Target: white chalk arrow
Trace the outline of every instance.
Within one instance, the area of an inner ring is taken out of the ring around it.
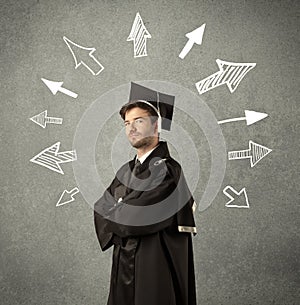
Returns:
[[[134,43],[134,58],[140,57],[147,56],[147,51],[146,46],[147,38],[151,38],[151,35],[146,28],[141,17],[139,13],[137,13],[131,29],[131,31],[127,39],[127,41],[133,41]]]
[[[254,167],[258,162],[272,151],[272,150],[266,147],[256,143],[250,140],[249,143],[249,149],[245,150],[234,151],[228,152],[228,159],[231,160],[244,159],[249,158],[250,160],[251,167]]]
[[[44,111],[30,118],[30,120],[42,127],[45,128],[48,123],[51,124],[62,124],[63,120],[62,118],[50,117],[47,116],[47,110]]]
[[[227,207],[245,208],[249,208],[249,204],[247,195],[246,190],[245,188],[242,188],[240,192],[237,191],[230,186],[226,186],[223,190],[223,192],[230,200],[224,205]]]
[[[80,190],[76,187],[69,191],[65,190],[64,190],[59,199],[56,205],[56,206],[60,206],[71,202],[75,201],[74,195],[78,193],[79,191]]]
[[[218,120],[218,124],[222,124],[232,122],[245,120],[247,125],[248,126],[253,124],[267,117],[268,115],[269,114],[254,111],[246,110],[243,112],[245,113],[245,117],[241,117],[237,118],[227,119],[219,121]]]
[[[75,150],[62,152],[59,152],[60,142],[58,142],[53,145],[45,149],[30,160],[32,162],[38,164],[61,174],[65,174],[64,173],[59,164],[69,162],[76,160],[77,160],[76,152]]]
[[[81,64],[87,68],[93,75],[99,75],[104,69],[103,65],[96,59],[94,55],[93,55],[96,50],[94,47],[84,47],[77,44],[72,41],[65,36],[64,35],[63,39],[67,45],[70,51],[71,52],[75,62],[75,69],[77,69]]]
[[[191,32],[187,33],[185,36],[189,39],[179,55],[180,59],[184,59],[195,43],[198,45],[201,45],[206,24],[202,24],[201,26]]]
[[[226,84],[232,94],[236,90],[239,84],[248,72],[256,66],[256,63],[239,63],[229,62],[218,59],[216,61],[219,67],[219,71],[211,75],[200,81],[195,84],[200,95],[212,89],[222,85]]]
[[[75,93],[69,90],[62,87],[63,83],[63,82],[52,81],[42,78],[41,79],[48,88],[49,88],[53,95],[57,95],[56,94],[58,91],[63,93],[74,98],[77,98],[78,94]]]

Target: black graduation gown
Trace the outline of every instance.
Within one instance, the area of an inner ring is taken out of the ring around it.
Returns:
[[[196,295],[192,240],[191,233],[197,234],[193,215],[194,201],[190,193],[179,164],[170,156],[166,142],[159,142],[159,144],[146,159],[140,167],[140,172],[136,175],[141,179],[145,179],[149,185],[147,178],[151,170],[154,177],[163,178],[160,183],[151,190],[133,190],[123,184],[128,184],[131,179],[135,159],[121,167],[116,176],[101,198],[95,204],[94,220],[97,236],[102,250],[104,251],[114,245],[109,299],[107,305],[196,305]],[[140,210],[132,212],[125,209],[132,207],[154,207],[161,201],[165,202],[174,211],[166,218],[154,223],[136,225],[136,219],[147,220],[147,211]],[[171,200],[162,201],[166,198]]]

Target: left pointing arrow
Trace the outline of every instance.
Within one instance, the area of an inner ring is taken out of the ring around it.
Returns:
[[[44,111],[30,118],[30,120],[42,127],[45,128],[48,123],[53,124],[62,124],[63,120],[62,118],[48,117],[47,114],[47,110]]]
[[[49,88],[53,95],[57,95],[56,94],[58,91],[63,93],[74,98],[77,98],[78,94],[75,93],[69,90],[62,87],[63,83],[64,82],[59,82],[47,80],[48,79],[41,78],[41,79],[48,88]]]
[[[76,187],[69,191],[65,190],[64,190],[59,199],[56,205],[56,206],[60,206],[74,201],[75,200],[74,195],[78,193],[79,191],[80,190]]]
[[[73,161],[78,159],[77,158],[76,152],[75,150],[62,152],[59,152],[60,142],[58,142],[53,145],[45,149],[30,160],[32,162],[38,164],[61,174],[65,174],[64,173],[59,164]]]

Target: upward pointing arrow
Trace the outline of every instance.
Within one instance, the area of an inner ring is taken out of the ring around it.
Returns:
[[[218,120],[218,124],[222,124],[237,121],[246,120],[246,122],[247,126],[251,125],[267,117],[268,115],[269,114],[254,111],[246,110],[243,112],[245,113],[245,117],[241,117],[237,118],[227,119],[219,121]]]
[[[179,55],[180,59],[184,59],[195,43],[198,45],[201,45],[202,43],[203,34],[205,29],[206,24],[202,24],[201,26],[191,32],[187,33],[185,36],[189,39],[185,46]]]
[[[147,38],[151,38],[151,35],[146,28],[140,15],[139,12],[136,15],[135,19],[132,26],[131,31],[127,39],[127,41],[133,41],[134,43],[134,58],[140,57],[147,56],[147,51],[146,46]]]
[[[75,62],[75,69],[77,69],[81,64],[85,66],[93,75],[97,75],[101,73],[102,72],[104,68],[102,64],[95,58],[93,54],[96,50],[94,47],[84,47],[77,44],[72,41],[66,37],[64,35],[63,39],[67,45],[70,51],[71,52]]]

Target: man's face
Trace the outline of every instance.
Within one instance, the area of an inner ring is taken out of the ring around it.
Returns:
[[[133,147],[138,148],[149,146],[155,141],[155,137],[157,137],[157,122],[152,124],[148,111],[138,107],[136,107],[131,109],[126,112],[125,117],[124,123],[125,123],[126,134],[130,142]]]

